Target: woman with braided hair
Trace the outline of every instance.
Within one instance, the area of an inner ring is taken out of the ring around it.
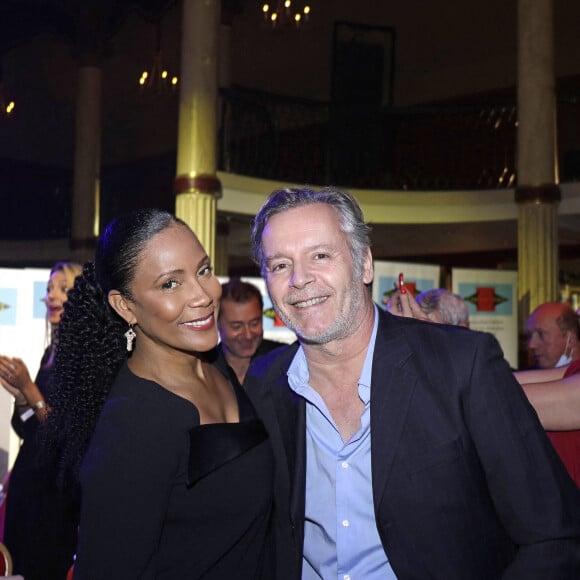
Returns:
[[[161,210],[139,210],[111,221],[99,240],[93,264],[87,264],[70,294],[63,318],[46,434],[48,447],[57,457],[61,481],[66,485],[80,485],[82,501],[74,580],[234,578],[282,578],[273,566],[272,517],[273,456],[267,434],[244,391],[231,376],[224,376],[212,363],[218,338],[216,321],[222,288],[213,274],[209,258],[193,232],[184,222]]]

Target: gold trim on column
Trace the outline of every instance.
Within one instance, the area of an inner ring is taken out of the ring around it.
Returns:
[[[539,204],[556,203],[561,201],[561,192],[560,187],[556,184],[545,184],[537,186],[526,186],[516,187],[515,194],[515,203],[534,203]]]
[[[203,174],[194,176],[186,175],[180,175],[175,178],[174,183],[174,193],[177,195],[185,193],[200,193],[213,195],[217,199],[222,197],[222,186],[220,181],[215,175]]]

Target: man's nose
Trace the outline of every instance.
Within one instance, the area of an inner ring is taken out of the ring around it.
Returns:
[[[305,286],[313,280],[313,276],[310,270],[307,265],[299,261],[295,261],[293,265],[293,269],[292,274],[290,281],[290,286],[297,288],[301,288]]]

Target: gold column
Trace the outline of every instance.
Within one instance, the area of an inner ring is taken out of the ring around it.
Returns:
[[[553,13],[552,0],[518,0],[518,107],[517,164],[518,184],[514,198],[518,206],[518,288],[520,329],[524,329],[526,320],[530,312],[541,303],[559,299],[558,282],[559,267],[558,258],[558,205],[562,195],[558,186],[556,135],[556,114],[553,57]]]
[[[71,247],[73,258],[81,263],[93,259],[95,241],[98,236],[100,185],[101,135],[101,68],[95,62],[81,63],[78,70],[78,81],[76,107],[76,124],[73,189]]]
[[[521,312],[521,327],[524,331],[527,316],[537,306],[545,302],[557,300],[559,296],[558,281],[558,225],[557,204],[560,198],[560,189],[555,185],[525,189],[518,186],[516,193],[518,204],[518,274],[519,300]]]
[[[188,223],[193,229],[211,258],[215,261],[215,247],[217,200],[221,195],[221,184],[216,174],[217,164],[218,53],[220,22],[220,0],[183,0],[181,65],[177,160],[177,174],[174,184],[176,196],[176,215]]]

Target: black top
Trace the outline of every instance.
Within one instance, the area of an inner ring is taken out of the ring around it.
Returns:
[[[78,515],[75,502],[65,494],[60,492],[56,486],[54,473],[49,465],[42,461],[39,421],[34,414],[24,423],[15,407],[11,425],[23,441],[10,475],[7,497],[4,542],[11,552],[14,573],[23,575],[27,580],[63,580],[73,561],[76,545],[76,532],[78,524]],[[52,368],[44,366],[50,354],[48,348],[43,357],[35,382],[41,393],[46,396]]]
[[[134,376],[125,364],[117,377],[99,420],[81,470],[82,506],[75,580],[94,579],[163,579],[172,580],[204,578],[274,578],[271,530],[273,459],[267,436],[242,388],[233,384],[239,407],[240,423],[199,425],[199,412],[193,404],[153,382]]]

